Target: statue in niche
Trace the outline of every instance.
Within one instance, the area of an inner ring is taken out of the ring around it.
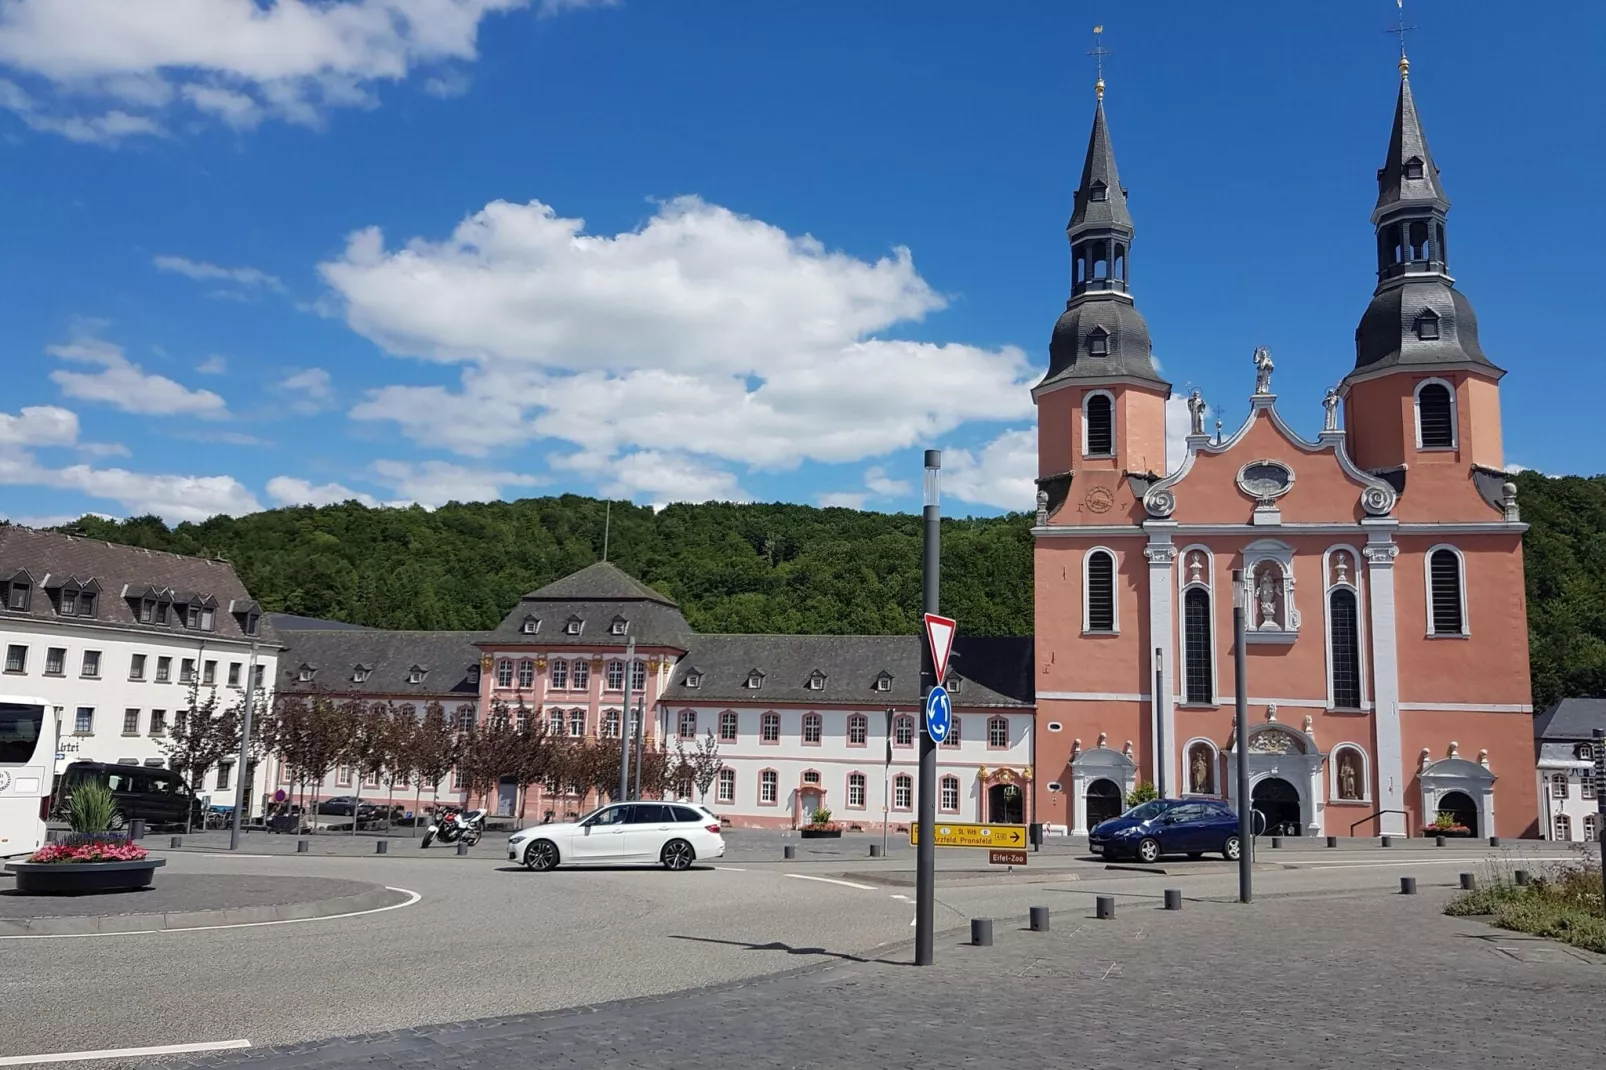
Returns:
[[[1257,370],[1255,396],[1271,396],[1271,376],[1275,367],[1268,347],[1257,347],[1254,352],[1253,362]]]
[[[1323,404],[1325,412],[1324,417],[1324,431],[1338,431],[1338,409],[1340,402],[1340,395],[1337,387],[1331,387],[1327,392],[1324,398]]]
[[[1199,583],[1203,581],[1203,562],[1202,555],[1196,551],[1190,557],[1190,565],[1189,563],[1190,574],[1188,582],[1193,583]]]
[[[1199,390],[1195,389],[1189,395],[1187,403],[1191,419],[1191,435],[1204,435],[1204,420],[1206,405]]]
[[[1340,758],[1339,773],[1339,798],[1346,800],[1358,800],[1362,798],[1359,788],[1359,775],[1357,759],[1353,751],[1346,750]]]
[[[1349,576],[1349,555],[1341,552],[1335,554],[1333,559],[1335,572],[1333,579],[1335,584],[1347,584],[1351,582]]]
[[[1258,613],[1258,628],[1262,630],[1277,630],[1281,628],[1277,611],[1278,593],[1275,575],[1276,569],[1274,565],[1268,565],[1260,570],[1257,577],[1255,590]]]
[[[1191,775],[1191,791],[1196,794],[1211,794],[1213,789],[1210,765],[1205,747],[1201,746],[1194,748],[1190,771]]]

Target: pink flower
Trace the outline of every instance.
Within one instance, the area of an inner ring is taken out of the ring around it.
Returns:
[[[142,847],[127,841],[99,841],[86,843],[49,843],[33,854],[28,861],[40,863],[82,863],[143,861],[148,857],[148,852]]]

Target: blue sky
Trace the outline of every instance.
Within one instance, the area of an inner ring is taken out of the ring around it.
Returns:
[[[75,0],[0,0],[1,358],[8,373],[0,413],[0,514],[25,521],[156,512],[172,520],[353,496],[380,503],[594,492],[652,502],[729,497],[904,509],[918,505],[920,449],[947,450],[946,508],[980,513],[1030,507],[1035,435],[1029,394],[1069,287],[1064,232],[1092,115],[1091,25],[1104,23],[1111,133],[1138,229],[1130,273],[1164,370],[1180,391],[1197,386],[1230,428],[1246,415],[1255,345],[1272,347],[1282,411],[1297,428],[1315,433],[1322,395],[1353,363],[1353,329],[1373,289],[1371,209],[1397,88],[1392,0],[1332,4],[1026,3],[999,8],[946,1],[794,4],[653,0]],[[1451,269],[1478,311],[1485,350],[1503,368],[1506,461],[1555,473],[1606,470],[1598,423],[1602,345],[1593,325],[1606,211],[1594,188],[1605,150],[1588,123],[1605,95],[1606,5],[1562,5],[1526,26],[1500,5],[1409,0],[1413,89],[1449,196]]]

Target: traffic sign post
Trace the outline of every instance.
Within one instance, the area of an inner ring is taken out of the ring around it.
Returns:
[[[951,729],[952,722],[951,699],[946,689],[939,684],[931,688],[927,695],[925,706],[925,726],[927,735],[936,743],[940,744],[946,740]]]
[[[922,683],[926,691],[927,730],[919,735],[918,801],[917,822],[911,827],[921,833],[916,846],[916,928],[914,965],[931,965],[934,954],[935,871],[934,834],[936,811],[936,753],[938,742],[932,735],[932,708],[941,707],[944,734],[951,714],[946,693],[941,687],[955,622],[940,616],[940,481],[941,451],[927,449],[924,454],[923,559],[923,608],[926,624],[926,642],[922,644]],[[934,703],[931,691],[941,695]]]
[[[993,865],[1018,866],[1026,866],[1028,862],[1028,853],[1023,850],[989,850],[989,864]]]

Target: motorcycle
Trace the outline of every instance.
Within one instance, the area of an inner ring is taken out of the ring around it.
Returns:
[[[486,809],[463,810],[453,807],[439,810],[429,825],[421,843],[421,848],[427,848],[436,838],[445,843],[461,842],[471,847],[477,844],[484,834],[487,813]]]

